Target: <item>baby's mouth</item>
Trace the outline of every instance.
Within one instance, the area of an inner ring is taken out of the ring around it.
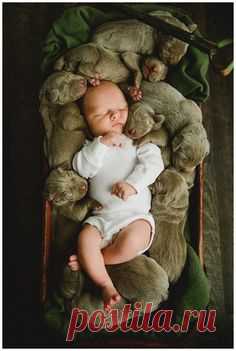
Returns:
[[[117,123],[112,126],[114,127],[118,127],[123,128],[123,124],[121,123]]]

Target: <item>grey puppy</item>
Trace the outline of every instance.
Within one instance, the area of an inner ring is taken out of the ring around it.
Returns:
[[[145,136],[149,131],[153,130],[153,127],[158,128],[161,122],[164,123],[171,137],[172,137],[185,126],[192,123],[202,123],[202,114],[201,110],[195,102],[184,97],[179,91],[169,84],[165,82],[149,82],[143,81],[141,85],[143,93],[143,98],[139,103],[132,104],[126,129],[127,133],[134,138],[139,138],[143,136],[138,132],[145,123],[147,129],[145,131]],[[144,134],[144,129],[141,133]]]
[[[98,85],[100,80],[109,80],[115,83],[119,83],[124,82],[131,78],[130,84],[139,89],[143,77],[141,69],[142,59],[140,55],[130,51],[119,53],[106,48],[96,43],[89,43],[69,50],[55,62],[54,69],[61,71],[62,70],[79,74],[86,78],[93,85]],[[166,66],[157,60],[153,61],[152,62],[153,69],[149,68],[149,61],[144,62],[145,74],[148,68],[148,77],[154,77],[159,80],[165,78],[166,74]],[[130,91],[130,95],[132,96],[132,91]]]
[[[172,143],[172,158],[173,166],[177,169],[187,174],[193,173],[196,166],[202,160],[209,154],[210,150],[210,145],[207,138],[206,130],[201,123],[192,123],[182,128],[180,132],[173,138]]]
[[[193,170],[204,158],[209,152],[209,144],[205,130],[202,124],[202,113],[199,107],[194,101],[187,99],[178,91],[166,82],[156,82],[154,83],[143,81],[141,87],[143,94],[143,99],[139,102],[132,104],[129,113],[128,119],[125,130],[126,134],[133,139],[138,139],[145,136],[149,133],[158,130],[164,124],[172,140],[173,162],[177,169],[185,171]]]
[[[152,311],[156,310],[162,302],[166,300],[168,296],[168,290],[169,286],[168,277],[163,268],[153,259],[144,255],[139,255],[130,261],[114,265],[108,265],[107,268],[110,276],[121,296],[121,301],[117,304],[115,306],[118,310],[119,315],[118,326],[121,320],[120,315],[125,304],[131,304],[131,310],[133,309],[136,302],[140,302],[141,306],[140,313],[143,314],[147,303],[152,302]],[[64,271],[63,282],[62,280],[61,288],[62,296],[68,301],[68,313],[71,313],[71,309],[80,306],[80,308],[85,309],[88,313],[92,313],[96,310],[103,310],[104,304],[100,292],[87,278],[82,270],[77,271],[73,271],[67,266]],[[127,316],[128,321],[130,316]]]
[[[84,95],[87,89],[87,83],[84,77],[67,72],[57,72],[52,74],[47,78],[42,87],[40,91],[39,98],[42,103],[50,103],[58,105],[64,105],[70,102],[76,101],[82,96]]]
[[[99,206],[98,202],[86,196],[88,185],[86,180],[73,171],[64,169],[61,166],[56,169],[52,170],[46,180],[44,192],[44,197],[53,203],[59,211],[59,213],[70,219],[74,221],[79,222],[83,221],[88,212],[92,209]]]
[[[150,26],[140,21],[133,19],[128,20],[112,21],[104,23],[96,28],[92,37],[92,42],[96,43],[100,46],[118,52],[132,52],[143,55],[149,55],[153,53],[155,49],[158,38],[157,31]]]
[[[73,155],[83,144],[88,133],[87,125],[75,101],[79,99],[87,91],[87,85],[85,80],[83,77],[67,72],[58,72],[49,76],[44,83],[40,91],[40,111],[44,125],[46,137],[44,143],[44,150],[48,160],[49,165],[52,169],[65,162],[70,162]]]
[[[174,65],[178,64],[186,53],[189,45],[185,42],[178,39],[177,38],[160,31],[158,34],[158,45],[157,49],[159,58],[167,65]],[[157,11],[149,12],[150,15],[158,17],[164,21],[170,24],[187,32],[193,32],[198,27],[194,23],[187,26],[181,21],[175,17],[170,13],[166,11]]]
[[[154,216],[156,224],[156,233],[153,244],[149,250],[150,256],[156,260],[167,273],[170,282],[175,283],[180,276],[184,267],[186,259],[186,241],[184,237],[184,228],[189,202],[189,194],[186,182],[182,175],[178,173],[175,169],[166,169],[157,179],[152,188],[153,192],[152,205],[151,211]]]
[[[114,21],[108,22],[96,28],[94,35],[92,37],[92,41],[105,48],[119,52],[126,52],[128,51],[143,55],[149,55],[153,54],[158,55],[165,64],[177,64],[185,54],[187,50],[188,44],[170,36],[166,36],[156,29],[138,20],[122,20],[118,21]],[[164,11],[155,11],[150,13],[150,15],[158,17],[188,32],[192,32],[197,26],[187,26],[168,12]]]

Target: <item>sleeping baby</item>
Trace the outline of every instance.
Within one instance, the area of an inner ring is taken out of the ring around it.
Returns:
[[[128,105],[122,92],[114,83],[102,80],[98,86],[89,87],[83,99],[83,112],[91,133],[95,138],[91,141],[87,140],[81,150],[74,155],[72,162],[73,169],[85,178],[89,179],[89,195],[100,203],[101,207],[96,208],[91,215],[84,222],[78,238],[77,255],[72,255],[69,260],[69,265],[73,271],[82,268],[101,289],[105,310],[109,310],[114,304],[118,303],[121,298],[106,269],[105,265],[116,264],[126,262],[143,253],[151,246],[155,232],[155,226],[154,219],[150,212],[151,204],[151,193],[148,186],[152,184],[163,170],[164,166],[160,151],[156,145],[149,143],[140,147],[133,145],[133,141],[124,135],[123,131],[128,115]]]

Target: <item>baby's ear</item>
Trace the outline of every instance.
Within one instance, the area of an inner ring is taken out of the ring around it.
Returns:
[[[162,123],[163,124],[165,120],[165,116],[161,114],[155,114],[153,119],[154,119],[155,122],[154,127],[153,129],[158,130],[162,127]]]

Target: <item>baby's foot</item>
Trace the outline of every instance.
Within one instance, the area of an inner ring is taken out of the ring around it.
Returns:
[[[68,265],[72,271],[79,271],[80,267],[78,262],[78,258],[77,255],[73,255],[69,257],[69,260]]]
[[[121,300],[121,296],[120,295],[113,285],[109,285],[102,288],[102,293],[104,304],[104,309],[107,311],[109,311],[112,307],[114,305],[120,301]]]
[[[133,86],[131,87],[129,87],[128,90],[129,94],[131,97],[133,101],[139,101],[141,100],[143,96],[142,97],[142,92],[140,88]]]
[[[100,85],[100,82],[101,78],[99,74],[95,74],[95,77],[88,80],[89,82],[92,86],[96,86]]]

